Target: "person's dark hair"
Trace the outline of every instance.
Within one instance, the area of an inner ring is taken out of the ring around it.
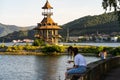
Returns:
[[[68,51],[72,51],[73,49],[72,45],[71,47],[70,45],[68,48]]]
[[[72,45],[71,47],[70,45],[67,50],[69,55],[72,55],[73,49]]]
[[[74,49],[73,47],[74,57],[77,53],[78,55],[78,48],[75,47]]]
[[[106,50],[104,47],[103,51],[105,52]]]

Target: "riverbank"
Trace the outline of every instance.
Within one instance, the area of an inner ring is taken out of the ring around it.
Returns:
[[[120,46],[120,42],[88,42],[74,43],[61,43],[63,42],[59,43],[59,45],[60,45],[64,46],[62,45],[69,46],[76,46],[74,45],[83,46],[100,46],[113,47],[119,47]],[[27,43],[15,43],[17,44],[10,42],[8,43],[0,43],[0,45],[4,44],[6,46],[21,45],[26,45]],[[28,43],[29,44],[31,45],[31,43]]]
[[[63,55],[67,55],[69,53],[60,53],[52,52],[54,53],[48,52],[49,53],[38,52],[26,51],[18,51],[16,52],[0,52],[0,55],[31,55],[44,56],[51,55],[52,56]]]
[[[29,55],[42,56],[57,56],[64,55],[68,55],[68,53],[66,52],[62,53],[58,53],[54,52],[55,53],[48,53],[50,52],[46,53],[39,52],[25,51],[20,51],[18,52],[0,52],[0,55]],[[91,53],[79,53],[85,56],[99,56],[97,54]]]
[[[0,49],[0,54],[3,55],[3,54],[6,55],[62,55],[67,54],[67,50],[69,46],[65,46],[53,45],[39,46],[25,45],[16,45],[14,46],[1,46]],[[71,47],[77,47],[79,51],[79,53],[81,53],[86,56],[97,56],[99,52],[100,52],[104,49],[107,49],[105,50],[109,53],[107,54],[116,55],[120,55],[120,47],[110,47],[96,46],[85,46],[79,45],[81,46],[76,45]]]

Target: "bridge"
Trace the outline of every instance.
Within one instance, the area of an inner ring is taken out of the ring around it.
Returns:
[[[120,74],[119,76],[120,72],[120,57],[112,57],[104,60],[100,60],[95,62],[93,62],[89,64],[88,65],[87,71],[85,73],[81,74],[73,74],[68,76],[67,79],[68,80],[120,80]]]

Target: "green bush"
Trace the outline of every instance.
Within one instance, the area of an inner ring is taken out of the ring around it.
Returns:
[[[86,50],[90,53],[94,53],[98,52],[98,51],[95,46],[92,46],[90,47]]]
[[[96,53],[98,51],[96,47],[94,46],[86,46],[88,47],[83,47],[79,48],[79,52],[84,53]]]
[[[84,53],[93,53],[97,54],[103,50],[103,49],[107,49],[105,50],[108,51],[112,50],[112,47],[108,47],[98,46],[100,47],[94,46],[85,46],[87,47],[83,46],[85,47],[80,47],[79,50],[79,52]]]
[[[97,52],[96,50],[97,53],[102,51],[104,48],[103,46],[100,46],[96,48]]]
[[[23,50],[24,48],[24,46],[20,45],[18,45],[17,48],[19,50]]]
[[[0,46],[0,48],[4,48],[5,46],[5,44],[3,42]]]
[[[12,50],[16,50],[15,51],[19,50],[18,45],[17,47],[16,45],[12,47]]]
[[[10,51],[11,52],[13,50],[12,47],[8,46],[10,47],[7,47],[6,51]]]
[[[24,46],[20,45],[16,46],[11,46],[7,47],[6,51],[15,52],[15,51],[19,51],[24,49]]]
[[[35,46],[41,46],[45,45],[44,41],[40,39],[35,39],[32,45]]]
[[[39,47],[28,45],[23,46],[25,45],[18,45],[16,46],[11,46],[7,47],[6,51],[15,52],[15,51],[26,50],[34,50],[39,49]]]
[[[120,55],[120,47],[115,47],[117,48],[113,48],[110,52],[110,54],[112,54],[114,56]]]
[[[25,47],[24,45],[24,50],[36,50],[38,48],[36,46],[26,45]]]
[[[46,46],[41,49],[43,51],[41,52],[47,53],[60,52],[64,52],[65,50],[65,48],[60,46],[54,45],[50,46]]]

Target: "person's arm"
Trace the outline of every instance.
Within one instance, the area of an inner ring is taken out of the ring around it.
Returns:
[[[74,68],[77,68],[79,64],[80,59],[77,57],[75,57],[74,62]]]
[[[99,57],[101,55],[101,51],[98,55]]]
[[[105,58],[107,56],[107,52],[104,52]]]
[[[74,68],[77,68],[78,66],[79,65],[74,65]]]
[[[68,60],[68,63],[75,62],[72,60]]]

